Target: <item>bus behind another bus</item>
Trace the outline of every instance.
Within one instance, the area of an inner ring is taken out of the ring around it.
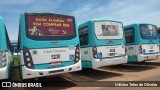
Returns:
[[[125,31],[126,45],[128,57],[128,62],[140,62],[150,60],[155,60],[159,58],[160,58],[159,41],[157,30],[157,29],[156,25],[143,23],[136,23],[138,24],[133,24],[125,26],[124,33]]]
[[[5,28],[4,19],[3,21],[2,17],[0,17],[0,80],[3,79],[10,79],[11,75],[11,72],[13,60],[12,55],[11,46],[9,38],[6,27]]]
[[[102,66],[106,66],[122,64],[127,63],[127,56],[124,43],[125,43],[125,39],[123,33],[123,26],[122,22],[110,20],[106,20],[95,19],[93,20],[87,21],[87,22],[80,25],[79,28],[80,46],[81,44],[82,67],[85,68],[92,68],[94,69]]]

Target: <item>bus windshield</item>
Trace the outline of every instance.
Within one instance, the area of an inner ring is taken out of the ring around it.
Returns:
[[[98,40],[99,39],[122,39],[123,36],[123,32],[122,23],[115,22],[109,21],[97,21],[94,23],[95,27],[95,32]]]
[[[154,25],[144,24],[140,24],[140,28],[141,36],[143,39],[157,39],[158,36],[157,31],[157,27]]]
[[[58,38],[62,39],[73,38],[71,37],[75,36],[75,30],[74,17],[70,16],[59,15],[55,14],[57,15],[51,14],[52,15],[48,14],[44,15],[46,14],[41,15],[37,14],[39,15],[27,15],[27,34],[30,38],[35,39],[45,39],[43,38],[47,39],[51,38],[54,39],[58,39]]]

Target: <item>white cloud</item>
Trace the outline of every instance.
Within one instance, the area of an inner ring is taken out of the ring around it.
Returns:
[[[0,15],[4,17],[5,22],[8,29],[9,33],[11,39],[17,39],[18,33],[18,32],[20,13],[25,12],[50,12],[61,13],[70,14],[75,16],[78,22],[78,24],[80,24],[88,20],[96,18],[104,18],[114,20],[122,21],[124,24],[125,25],[138,22],[143,22],[155,24],[159,26],[160,26],[160,19],[159,21],[160,15],[160,4],[159,6],[160,0],[86,0],[80,1],[76,0],[76,1],[58,0],[10,0],[1,0],[0,7]]]
[[[114,0],[108,3],[106,0],[106,3],[100,3],[103,5],[94,5],[91,3],[86,3],[84,6],[80,7],[71,13],[77,17],[79,23],[85,22],[87,20],[94,18],[102,18],[118,20],[122,21],[125,25],[137,22],[145,22],[152,23],[158,25],[160,25],[160,21],[158,21],[158,18],[160,18],[160,9],[158,9],[158,7],[160,8],[160,4],[159,6],[160,1],[158,0]]]

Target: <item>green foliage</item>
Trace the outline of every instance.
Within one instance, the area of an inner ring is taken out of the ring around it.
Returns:
[[[19,66],[20,56],[14,56],[13,61],[14,59],[13,63],[13,66]]]

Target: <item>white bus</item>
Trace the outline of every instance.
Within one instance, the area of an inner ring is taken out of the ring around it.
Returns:
[[[76,26],[75,18],[72,16],[64,15],[60,14],[46,13],[23,13],[22,15],[21,13],[20,25],[18,43],[18,47],[20,51],[21,55],[21,64],[20,62],[21,69],[21,73],[22,79],[36,78],[41,77],[64,73],[77,71],[81,70],[80,48],[78,33],[78,30]]]

